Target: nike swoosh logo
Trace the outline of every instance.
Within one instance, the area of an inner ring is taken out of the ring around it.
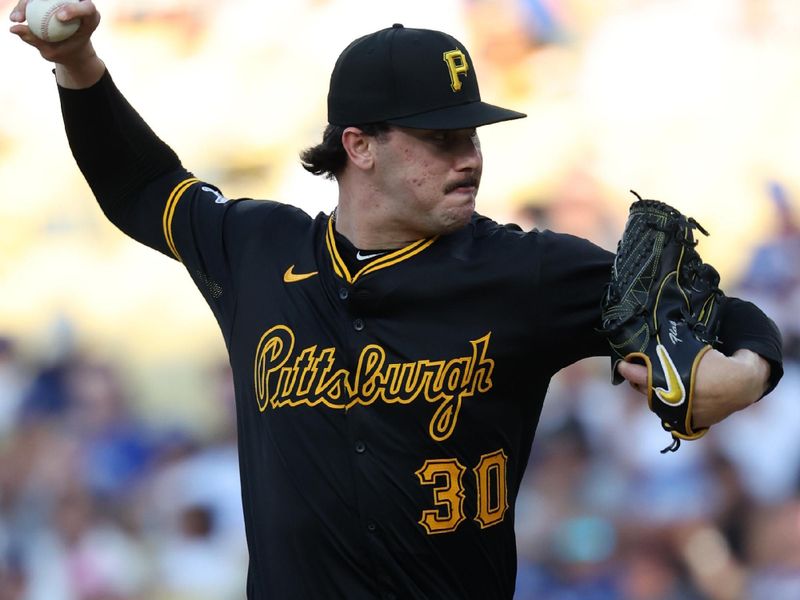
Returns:
[[[663,345],[658,344],[656,350],[662,369],[666,376],[667,384],[667,389],[659,388],[654,389],[656,396],[664,403],[671,406],[680,406],[685,400],[685,391],[683,383],[669,354]]]
[[[294,265],[291,265],[284,274],[283,279],[284,282],[289,283],[299,282],[317,275],[319,272],[299,273],[294,273]]]
[[[361,261],[366,260],[383,255],[386,252],[381,252],[370,254],[363,255],[359,250],[356,255],[356,258]]]

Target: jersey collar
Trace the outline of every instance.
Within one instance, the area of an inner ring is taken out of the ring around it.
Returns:
[[[334,236],[334,219],[332,214],[328,219],[326,235],[326,243],[335,274],[350,284],[354,283],[360,278],[370,273],[396,264],[412,257],[428,248],[437,240],[439,236],[418,240],[404,247],[386,254],[371,261],[355,273],[351,274],[340,254]]]

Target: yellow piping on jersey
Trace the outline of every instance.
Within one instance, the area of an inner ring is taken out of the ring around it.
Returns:
[[[182,262],[182,259],[176,248],[172,232],[172,222],[177,204],[185,191],[195,183],[199,181],[197,178],[189,178],[179,183],[172,191],[166,203],[162,221],[163,229],[167,245],[169,249],[178,261]]]
[[[334,218],[329,218],[326,236],[326,242],[332,261],[335,273],[349,283],[354,283],[361,277],[367,274],[399,263],[425,250],[437,240],[439,236],[419,240],[370,262],[352,277],[336,246],[334,234]]]
[[[333,217],[329,217],[328,226],[326,233],[326,244],[332,260],[334,271],[340,278],[345,279],[348,283],[352,283],[353,280],[344,262],[339,254],[335,244],[335,240],[333,232],[334,222]]]

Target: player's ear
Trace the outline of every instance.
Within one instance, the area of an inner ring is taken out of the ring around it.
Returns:
[[[342,144],[350,160],[357,168],[365,170],[371,168],[374,162],[374,147],[375,137],[367,135],[360,129],[356,127],[347,127],[342,134]]]

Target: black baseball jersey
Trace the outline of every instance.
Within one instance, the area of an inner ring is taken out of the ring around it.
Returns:
[[[129,235],[183,263],[212,310],[224,336],[235,381],[242,494],[250,559],[247,590],[250,599],[508,599],[513,596],[515,572],[514,506],[549,381],[558,370],[582,358],[607,353],[607,342],[598,334],[600,298],[614,255],[581,238],[550,232],[524,232],[477,215],[463,229],[359,261],[345,255],[345,241],[336,233],[335,215],[310,216],[296,208],[268,200],[227,200],[220,190],[165,158],[162,171],[137,188],[129,168],[120,166],[117,178],[107,175],[108,152],[125,152],[118,142],[103,141],[112,129],[126,130],[115,116],[94,140],[104,151],[80,149],[88,142],[75,136],[82,110],[118,103],[107,76],[100,84],[104,94],[65,92],[65,117],[76,157],[109,217]],[[733,332],[742,344],[769,347],[773,338],[755,333]],[[129,159],[166,154],[153,137]],[[733,309],[763,314],[741,301]]]

